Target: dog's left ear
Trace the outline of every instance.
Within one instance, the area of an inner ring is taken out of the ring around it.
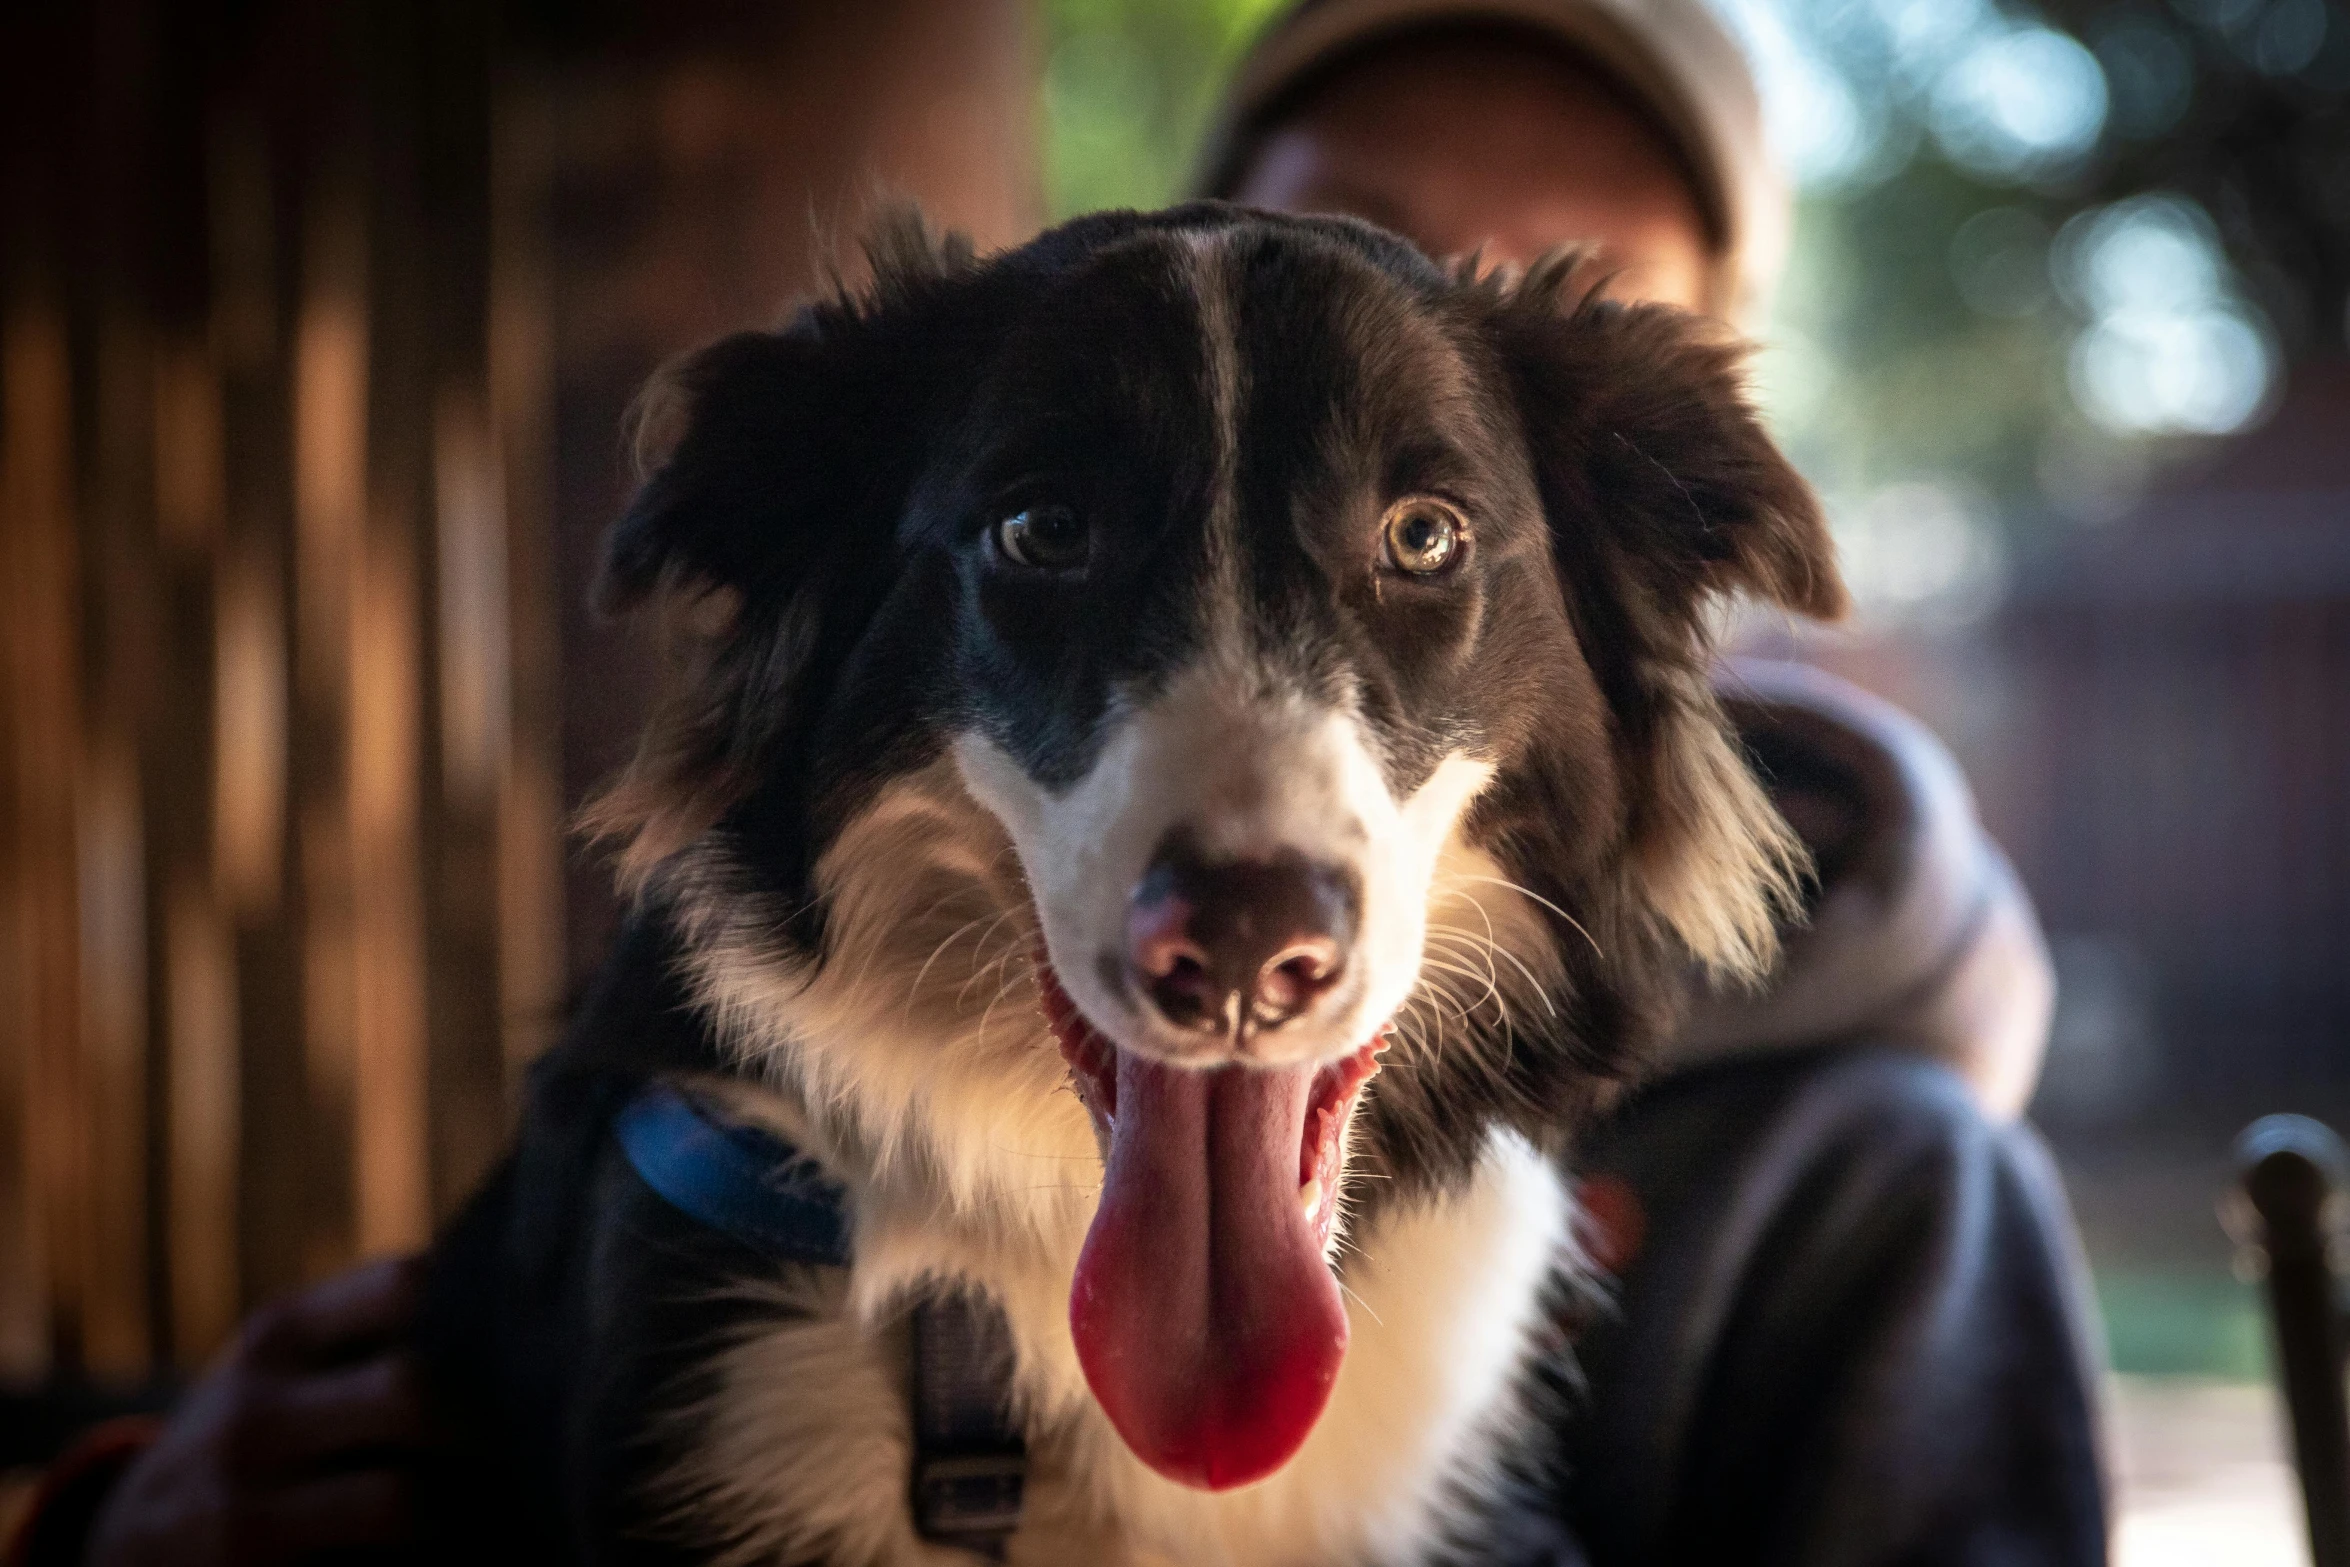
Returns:
[[[1565,568],[1602,566],[1668,621],[1692,623],[1708,599],[1748,593],[1816,619],[1838,619],[1849,601],[1817,497],[1768,436],[1748,399],[1742,371],[1747,346],[1717,324],[1670,307],[1620,304],[1583,295],[1579,258],[1563,255],[1540,264],[1498,297],[1497,332]]]
[[[1772,443],[1747,398],[1741,375],[1744,346],[1723,328],[1675,309],[1598,301],[1584,291],[1580,258],[1565,253],[1538,264],[1517,282],[1475,282],[1534,464],[1560,584],[1588,660],[1616,716],[1616,752],[1626,777],[1625,861],[1637,901],[1686,954],[1717,975],[1758,980],[1776,959],[1778,922],[1795,911],[1809,858],[1744,763],[1710,686],[1711,604],[1743,592],[1821,620],[1841,616],[1849,604],[1816,494]]]

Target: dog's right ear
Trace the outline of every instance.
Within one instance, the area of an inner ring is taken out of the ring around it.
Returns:
[[[843,399],[847,354],[806,314],[783,331],[735,333],[663,370],[640,396],[632,416],[637,463],[645,475],[622,518],[611,529],[594,595],[596,608],[609,615],[634,611],[660,593],[744,595],[784,586],[791,572],[809,565],[805,537],[820,517],[842,520],[838,494],[857,455],[843,450],[827,398]]]
[[[911,207],[884,211],[863,243],[872,281],[859,291],[835,281],[831,295],[804,307],[781,330],[740,332],[690,354],[656,374],[633,411],[635,453],[644,481],[609,537],[594,600],[607,614],[629,611],[669,587],[743,595],[785,593],[829,555],[826,542],[870,530],[919,455],[925,401],[936,404],[954,381],[947,364],[969,353],[973,313],[952,308],[976,266],[969,241],[958,234],[935,235]]]
[[[726,478],[729,453],[748,446],[746,426],[756,421],[780,434],[792,425],[794,370],[809,371],[812,344],[793,344],[781,333],[742,332],[698,351],[660,371],[640,393],[630,415],[630,442],[641,480],[625,511],[608,533],[592,599],[598,612],[617,616],[641,608],[665,585],[715,589],[739,572],[749,553],[749,520]],[[769,457],[789,448],[788,441],[771,443]]]
[[[662,860],[706,831],[746,792],[796,722],[814,671],[852,645],[895,581],[895,526],[941,415],[952,406],[990,314],[967,307],[968,245],[933,240],[910,215],[888,218],[867,245],[874,283],[803,308],[783,329],[738,333],[687,356],[659,374],[637,404],[636,445],[645,479],[608,537],[594,602],[606,614],[649,614],[661,664],[659,693],[633,761],[588,805],[582,824],[595,836],[621,842],[620,881],[633,894]]]
[[[825,405],[836,368],[855,358],[805,313],[782,332],[742,332],[698,351],[661,372],[640,397],[633,418],[642,483],[608,538],[593,601],[600,612],[639,621],[655,673],[654,699],[632,759],[589,800],[579,824],[591,837],[617,845],[616,871],[624,896],[636,898],[662,863],[718,823],[755,783],[763,759],[791,712],[830,619],[848,612],[830,582],[840,551],[824,529],[854,527],[841,508],[841,490],[860,455],[843,449],[836,410]]]

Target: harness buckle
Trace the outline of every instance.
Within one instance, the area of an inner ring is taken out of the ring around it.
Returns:
[[[918,1457],[913,1469],[913,1510],[918,1532],[927,1538],[974,1547],[1001,1546],[1002,1540],[1018,1528],[1021,1518],[1026,1466],[1025,1454],[1015,1449],[990,1452]]]

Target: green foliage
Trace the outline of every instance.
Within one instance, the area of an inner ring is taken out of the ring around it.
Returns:
[[[1808,198],[1800,209],[1795,252],[1769,327],[1760,368],[1765,403],[1792,455],[1822,489],[1848,496],[1921,475],[1957,476],[1988,495],[2011,499],[2033,495],[2050,451],[2100,440],[2066,397],[2066,355],[2075,325],[2054,289],[2007,319],[1985,316],[1964,299],[1952,256],[1962,227],[1988,208],[2038,213],[2034,198],[1985,188],[1933,160],[1920,159],[1903,178],[1873,188]],[[2041,219],[2051,229],[2066,215],[2060,210]]]
[[[1042,103],[1048,205],[1055,218],[1100,208],[1161,205],[1185,195],[1200,141],[1226,72],[1250,39],[1285,0],[1047,0],[1041,10],[1049,50]]]
[[[2113,1370],[2127,1374],[2213,1376],[2245,1381],[2264,1381],[2269,1374],[2268,1336],[2256,1290],[2225,1273],[2156,1272],[2100,1269],[2096,1276],[2096,1290]]]

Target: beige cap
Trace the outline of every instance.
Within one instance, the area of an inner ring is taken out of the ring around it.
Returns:
[[[1227,195],[1240,177],[1267,114],[1299,83],[1346,51],[1395,34],[1483,24],[1522,28],[1546,34],[1616,78],[1673,139],[1699,182],[1698,198],[1725,241],[1715,296],[1722,313],[1745,322],[1759,314],[1784,260],[1791,217],[1790,193],[1767,151],[1756,84],[1742,50],[1702,0],[1303,0],[1266,28],[1239,65],[1210,130],[1198,188],[1206,195]]]

